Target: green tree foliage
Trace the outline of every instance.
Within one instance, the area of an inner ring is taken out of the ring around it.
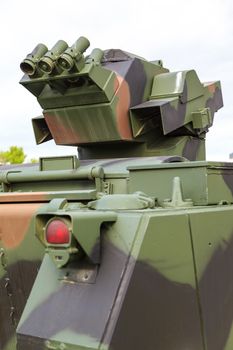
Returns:
[[[0,154],[0,163],[20,164],[23,163],[26,157],[26,155],[24,152],[22,147],[15,146],[11,146],[8,151],[1,151]]]
[[[35,163],[33,164],[38,163],[39,163],[39,159],[35,158],[31,158],[33,159],[30,159],[30,163]]]

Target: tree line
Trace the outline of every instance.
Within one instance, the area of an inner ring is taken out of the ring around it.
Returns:
[[[22,147],[14,146],[10,146],[10,147],[8,150],[4,151],[0,151],[0,165],[3,164],[20,164],[24,162],[26,158],[27,155],[25,154],[23,149]],[[30,161],[31,163],[35,163],[39,160],[35,159],[31,159]]]

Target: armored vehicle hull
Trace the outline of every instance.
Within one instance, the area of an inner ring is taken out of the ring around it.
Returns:
[[[94,350],[151,350],[232,350],[233,343],[233,164],[205,161],[205,135],[213,121],[214,114],[222,105],[220,82],[201,84],[194,70],[171,73],[164,68],[161,61],[148,62],[140,57],[118,50],[105,50],[95,49],[85,58],[84,53],[90,42],[82,37],[71,47],[61,40],[50,50],[43,44],[38,45],[20,65],[24,73],[21,83],[36,96],[43,109],[43,116],[32,119],[37,144],[53,138],[57,144],[78,146],[78,156],[53,157],[41,158],[38,165],[1,167],[0,175],[0,350],[43,350],[47,349]]]

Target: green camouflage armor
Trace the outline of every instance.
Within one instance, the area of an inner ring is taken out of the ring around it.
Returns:
[[[205,161],[205,136],[214,119],[214,113],[223,106],[220,82],[201,83],[194,70],[171,72],[164,67],[161,60],[150,62],[136,55],[117,49],[101,50],[97,48],[85,56],[90,41],[81,36],[70,48],[64,40],[59,40],[50,51],[44,44],[40,44],[20,63],[21,70],[25,73],[20,83],[36,97],[44,112],[41,116],[31,119],[37,144],[53,139],[57,145],[78,146],[77,156],[40,157],[39,164],[0,167],[0,350],[194,350],[233,350],[233,164]]]

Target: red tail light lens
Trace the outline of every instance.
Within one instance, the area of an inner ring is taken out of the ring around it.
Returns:
[[[46,228],[46,234],[45,232],[46,239],[49,244],[66,244],[70,242],[70,233],[69,228],[65,222],[59,219],[55,219],[51,221],[50,221]]]

